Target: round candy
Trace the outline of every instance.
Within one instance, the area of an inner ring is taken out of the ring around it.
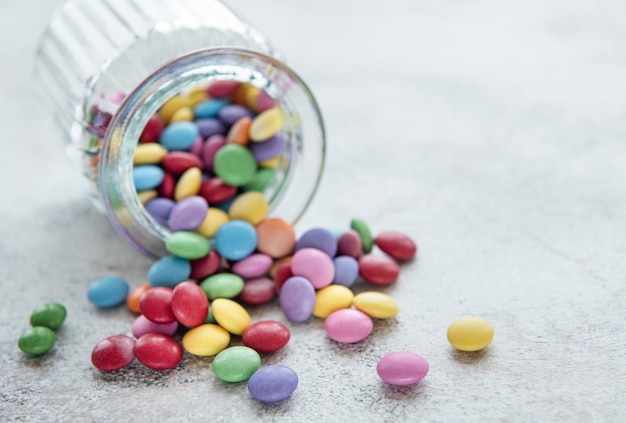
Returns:
[[[291,260],[286,262],[282,263],[276,268],[274,275],[274,281],[276,292],[279,293],[283,286],[286,281],[290,278],[294,276],[291,270]]]
[[[231,186],[225,183],[219,177],[214,177],[205,181],[202,185],[199,194],[201,196],[210,204],[220,203],[228,200],[234,197],[237,193],[237,187]]]
[[[324,288],[323,288],[316,292],[316,299],[315,306],[313,310],[313,315],[321,318],[325,318],[335,311],[351,307],[354,296],[353,292],[347,287],[340,285],[330,285]]]
[[[358,233],[362,243],[362,248],[363,252],[367,253],[371,252],[373,245],[373,238],[369,227],[365,221],[359,218],[355,218],[351,220],[351,228]]]
[[[251,318],[247,311],[238,303],[229,299],[222,298],[218,298],[211,303],[212,314],[217,323],[222,327],[231,333],[237,335],[241,335],[246,328],[251,325]]]
[[[213,370],[217,377],[226,382],[240,382],[249,379],[259,368],[261,363],[261,359],[258,353],[254,350],[248,347],[242,346],[235,346],[226,349],[217,354],[213,360],[212,365]]]
[[[400,269],[396,261],[387,256],[371,254],[365,254],[359,258],[359,274],[364,280],[377,285],[388,285],[396,281],[399,275]]]
[[[280,401],[289,397],[295,390],[298,384],[298,375],[290,368],[283,365],[271,365],[261,368],[251,376],[248,382],[248,389],[251,395],[258,401],[270,403]]]
[[[65,319],[67,314],[65,307],[59,303],[51,302],[38,307],[30,314],[30,323],[33,327],[38,326],[43,326],[53,330],[57,329],[61,326]]]
[[[331,258],[335,256],[337,251],[337,241],[331,232],[326,229],[320,228],[315,228],[305,232],[296,243],[295,250],[297,251],[306,248],[314,248],[323,251]]]
[[[277,321],[269,320],[265,320],[254,323],[247,328],[242,335],[242,340],[245,345],[261,353],[267,353],[276,351],[284,347],[288,342],[290,338],[290,331],[285,325]]]
[[[176,180],[174,176],[166,172],[163,179],[163,182],[159,185],[158,190],[159,195],[164,198],[173,198],[176,182]]]
[[[246,221],[254,225],[259,224],[266,216],[269,210],[269,205],[267,200],[260,192],[251,191],[239,195],[233,202],[230,207],[228,212],[229,218],[233,220],[237,219]]]
[[[279,134],[277,134],[265,141],[252,143],[249,148],[255,158],[258,162],[262,162],[270,159],[277,155],[281,150],[284,144],[284,138]]]
[[[137,340],[134,347],[134,353],[138,360],[146,367],[157,370],[164,370],[173,368],[180,363],[183,353],[182,349],[178,342],[169,336],[161,334],[150,333],[144,335]]]
[[[153,287],[159,286],[174,287],[179,283],[188,279],[191,273],[191,264],[186,260],[178,257],[170,256],[166,256],[155,262],[150,268],[147,276],[149,284]]]
[[[258,250],[274,258],[279,258],[284,257],[292,253],[294,249],[296,241],[293,226],[284,220],[279,218],[266,219],[259,223],[256,229],[258,236]]]
[[[210,207],[204,220],[200,226],[195,231],[207,238],[213,238],[220,227],[230,220],[226,212],[218,208]]]
[[[98,369],[102,371],[114,371],[119,370],[129,365],[135,357],[133,350],[135,343],[134,339],[122,334],[108,337],[97,344],[92,351],[91,356],[92,364]]]
[[[255,117],[250,128],[249,136],[251,140],[257,142],[266,140],[278,133],[282,125],[282,111],[278,108],[272,108],[261,113]]]
[[[291,269],[293,274],[297,276],[301,276],[305,278],[311,283],[314,288],[319,289],[331,284],[334,278],[334,263],[330,256],[320,250],[313,248],[304,248],[295,252],[291,261]]]
[[[168,220],[169,228],[173,231],[190,230],[194,230],[200,226],[206,218],[208,210],[208,203],[203,197],[197,196],[190,196],[177,202],[172,209]]]
[[[87,291],[87,296],[90,302],[98,307],[105,308],[117,306],[125,301],[128,295],[130,289],[128,284],[125,280],[118,277],[104,277],[91,283]]]
[[[218,116],[221,121],[227,125],[231,126],[240,119],[244,117],[252,117],[253,115],[251,111],[247,108],[243,106],[235,104],[230,104],[225,106],[219,111]]]
[[[238,187],[247,184],[255,175],[257,168],[257,163],[251,152],[245,147],[235,144],[228,144],[219,149],[215,155],[213,164],[213,168],[217,176],[221,178],[227,184]]]
[[[231,267],[231,271],[245,279],[250,279],[259,277],[265,275],[270,269],[273,263],[273,261],[271,257],[265,254],[257,253],[258,254],[253,254],[236,263]]]
[[[393,299],[384,293],[372,291],[368,291],[366,292],[361,292],[354,297],[353,304],[356,308],[373,318],[389,318],[395,316],[398,311],[398,305]]]
[[[127,299],[127,305],[129,310],[135,313],[140,313],[139,304],[140,299],[144,292],[151,288],[149,283],[145,283],[132,290]]]
[[[391,353],[380,359],[376,369],[379,376],[382,380],[392,385],[399,386],[407,386],[418,382],[426,376],[429,370],[429,365],[425,358],[418,354],[411,352],[401,351]]]
[[[171,288],[163,287],[156,287],[148,290],[141,296],[140,303],[140,311],[147,319],[155,323],[161,323],[161,324],[174,322],[176,318],[171,309],[171,303],[173,290]]]
[[[207,297],[202,289],[194,282],[187,281],[179,284],[173,290],[171,302],[172,311],[178,322],[188,327],[194,327],[204,323],[208,314],[209,304]]]
[[[164,172],[159,166],[153,165],[141,165],[133,167],[133,181],[136,191],[144,191],[153,189],[159,186],[162,182],[164,178]]]
[[[206,278],[200,285],[206,297],[207,297],[211,300],[218,298],[234,298],[244,289],[244,280],[238,275],[230,273],[219,273]]]
[[[337,256],[350,256],[358,260],[362,252],[362,244],[360,236],[355,230],[350,230],[340,235],[337,241]]]
[[[171,233],[167,238],[165,244],[166,250],[175,256],[185,259],[198,259],[206,256],[210,250],[210,243],[207,238],[197,233],[184,231]]]
[[[325,321],[325,329],[329,337],[334,340],[341,343],[355,343],[363,340],[373,331],[373,322],[371,318],[363,312],[353,309],[343,309],[334,312],[327,317]]]
[[[144,206],[147,212],[160,224],[165,225],[169,218],[171,212],[175,204],[174,201],[168,198],[159,197],[149,201]]]
[[[211,83],[207,90],[208,95],[212,97],[220,97],[227,96],[232,94],[239,88],[241,84],[239,81],[229,80],[220,80]]]
[[[312,314],[315,304],[316,297],[314,288],[308,280],[299,276],[295,276],[288,279],[280,289],[280,306],[286,317],[291,321],[297,323],[306,321]]]
[[[161,162],[167,154],[168,152],[165,148],[160,145],[156,143],[148,143],[146,144],[142,144],[137,146],[134,153],[133,158],[133,165],[157,164]]]
[[[246,146],[249,144],[249,130],[252,123],[252,119],[247,116],[241,118],[236,122],[233,125],[228,132],[226,139],[226,144],[236,144]]]
[[[168,100],[159,108],[158,115],[162,122],[166,124],[170,122],[172,116],[180,109],[189,106],[189,102],[187,98],[177,95]]]
[[[488,346],[494,338],[494,328],[486,319],[475,316],[465,316],[454,321],[449,327],[447,333],[448,340],[452,346],[462,351],[478,351]]]
[[[199,135],[199,131],[196,125],[191,122],[176,122],[167,126],[161,133],[158,142],[170,151],[181,150],[189,150],[198,136]]]
[[[213,356],[224,350],[228,345],[230,341],[230,333],[220,326],[213,324],[203,324],[190,330],[183,336],[182,343],[185,350],[194,355],[199,356]]]
[[[193,110],[195,118],[198,119],[216,117],[221,109],[229,103],[225,100],[219,99],[210,99],[201,102],[195,106]]]
[[[18,346],[21,351],[30,355],[40,355],[45,353],[53,347],[56,340],[56,335],[50,328],[42,326],[36,326],[23,332],[18,341]]]
[[[200,158],[195,155],[188,152],[176,151],[177,152],[172,152],[164,156],[162,163],[163,168],[168,172],[175,175],[180,175],[191,168],[203,168],[204,164]]]
[[[348,287],[352,286],[357,279],[359,274],[359,266],[357,261],[354,257],[348,256],[337,256],[333,260],[335,270],[334,274],[333,283]]]
[[[238,297],[239,301],[249,304],[258,305],[267,303],[275,298],[276,295],[275,282],[265,276],[260,278],[252,279],[246,281],[242,290]]]
[[[158,115],[153,115],[149,119],[144,128],[140,137],[140,142],[145,143],[154,143],[158,141],[159,136],[163,129],[163,124],[161,120]]]
[[[215,247],[221,256],[229,260],[241,260],[250,255],[255,250],[257,243],[257,235],[254,226],[247,222],[239,220],[233,220],[222,225],[215,235]]]
[[[213,171],[215,157],[218,151],[219,150],[226,145],[226,139],[221,135],[215,135],[208,138],[204,144],[202,150],[202,157],[206,170]]]
[[[175,185],[174,194],[174,199],[177,201],[190,197],[195,196],[200,192],[202,181],[202,173],[200,169],[196,167],[192,167],[185,171],[180,177]]]
[[[221,257],[216,251],[211,250],[208,255],[202,258],[195,260],[190,261],[191,268],[191,272],[190,277],[194,279],[203,279],[217,272],[221,265]]]
[[[158,333],[170,336],[173,336],[177,330],[178,326],[178,322],[174,321],[170,323],[161,324],[153,322],[149,320],[143,315],[139,315],[133,323],[131,327],[132,333],[135,338],[139,338],[144,335],[148,333]]]
[[[417,246],[411,238],[401,232],[387,231],[377,235],[374,241],[377,246],[384,252],[396,260],[410,260],[417,254]]]
[[[219,120],[215,118],[204,118],[195,121],[197,127],[198,127],[200,134],[203,138],[207,138],[211,136],[218,135],[224,135],[226,132],[226,128],[223,123]]]

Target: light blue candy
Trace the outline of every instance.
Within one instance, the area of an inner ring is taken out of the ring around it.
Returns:
[[[240,220],[233,220],[226,223],[220,227],[214,237],[215,243],[215,247],[221,256],[229,260],[240,260],[250,255],[256,249],[257,243],[257,234],[255,228],[248,222]]]
[[[161,286],[172,288],[189,278],[191,273],[191,264],[186,260],[173,256],[167,256],[160,259],[153,264],[149,270],[147,278],[149,283],[152,287]]]
[[[195,123],[184,121],[182,122],[178,122],[171,124],[164,129],[159,138],[159,143],[164,147],[170,151],[176,151],[189,150],[199,135],[199,131]]]
[[[213,99],[209,100],[206,100],[199,103],[195,106],[193,111],[195,119],[212,118],[217,117],[220,110],[229,103],[225,100],[219,99]]]
[[[154,189],[160,185],[164,178],[164,171],[159,166],[153,165],[142,165],[133,167],[133,181],[137,191],[142,191]]]
[[[87,296],[89,301],[98,307],[105,308],[117,306],[125,301],[129,292],[129,284],[124,279],[117,277],[106,277],[93,281],[87,290]]]

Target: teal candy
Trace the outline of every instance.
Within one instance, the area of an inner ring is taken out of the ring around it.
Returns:
[[[159,138],[159,143],[170,151],[180,151],[189,150],[199,135],[199,131],[195,123],[183,121],[185,122],[178,122],[171,124],[164,129]]]
[[[213,118],[218,116],[219,111],[228,104],[228,101],[220,99],[211,99],[200,102],[196,105],[193,110],[195,119]]]
[[[133,180],[136,190],[140,192],[153,189],[160,185],[164,178],[164,171],[159,166],[153,165],[142,165],[133,167]]]
[[[256,248],[258,239],[255,227],[246,221],[238,220],[232,220],[221,226],[214,237],[216,250],[221,256],[229,260],[240,260],[250,255]]]
[[[232,299],[241,293],[244,287],[244,280],[240,276],[230,273],[222,273],[213,275],[205,279],[200,286],[211,301],[217,298],[227,298]]]
[[[182,258],[171,256],[167,256],[160,259],[153,264],[149,270],[148,275],[148,281],[151,287],[162,286],[172,288],[189,278],[191,273],[191,264],[186,260]]]
[[[212,363],[213,370],[217,377],[226,382],[240,382],[249,379],[260,367],[261,363],[261,359],[258,353],[254,350],[248,347],[242,346],[234,346],[226,349],[216,355]]]
[[[87,292],[88,300],[98,307],[103,308],[113,307],[123,303],[126,299],[130,290],[128,282],[121,278],[117,277],[105,277],[94,281],[88,288]]]

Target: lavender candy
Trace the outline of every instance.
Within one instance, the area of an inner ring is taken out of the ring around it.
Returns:
[[[219,111],[218,116],[223,123],[228,126],[232,126],[235,122],[244,117],[253,117],[253,113],[247,108],[243,106],[235,104],[232,104],[225,106]]]
[[[314,248],[322,251],[332,258],[335,257],[337,250],[337,241],[331,232],[322,228],[315,228],[309,230],[302,235],[297,242],[295,247],[295,251],[305,248]]]
[[[281,288],[279,301],[282,311],[289,320],[295,323],[300,323],[306,321],[312,314],[315,305],[316,297],[314,287],[305,277],[295,276],[288,279]]]
[[[166,225],[173,207],[174,207],[175,203],[174,201],[168,198],[158,197],[146,203],[144,207],[149,214],[159,223],[163,225]]]
[[[197,196],[190,196],[179,201],[173,206],[168,220],[169,228],[173,231],[189,230],[190,231],[198,228],[207,216],[209,206],[207,202],[203,197]]]
[[[283,137],[278,133],[267,140],[260,142],[254,142],[249,145],[250,150],[257,161],[260,162],[271,159],[279,153],[283,147],[284,141]]]
[[[334,258],[335,273],[333,283],[345,286],[346,287],[351,287],[357,279],[359,272],[359,267],[358,263],[356,259],[350,256],[339,256]]]
[[[205,119],[200,119],[195,122],[201,136],[205,138],[205,139],[214,135],[224,135],[226,132],[226,128],[223,123],[219,120],[215,118],[207,118]]]
[[[258,370],[252,375],[248,381],[248,389],[251,395],[259,401],[268,403],[280,401],[289,397],[295,390],[298,384],[298,377],[294,370],[286,366],[277,364],[263,367]]]

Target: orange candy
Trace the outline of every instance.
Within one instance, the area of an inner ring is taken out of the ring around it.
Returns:
[[[296,243],[295,232],[291,224],[279,218],[272,218],[261,221],[256,228],[258,239],[257,250],[274,258],[279,258],[284,257],[292,253]]]
[[[139,305],[139,301],[144,292],[151,288],[149,283],[144,283],[133,290],[130,294],[127,299],[127,305],[130,311],[137,313],[140,313]]]
[[[241,145],[245,146],[249,144],[249,132],[252,121],[251,117],[245,116],[236,121],[231,128],[228,133],[226,140],[227,143],[232,143]]]

